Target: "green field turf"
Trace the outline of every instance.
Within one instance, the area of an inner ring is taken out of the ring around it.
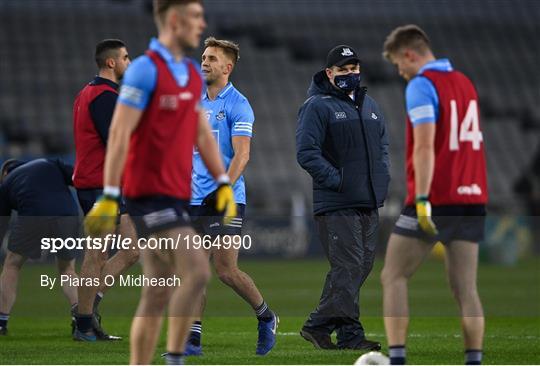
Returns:
[[[214,277],[208,291],[207,315],[203,323],[204,357],[188,359],[187,364],[352,364],[361,353],[350,351],[318,351],[297,334],[305,318],[317,302],[328,265],[323,261],[284,261],[242,261],[242,268],[252,275],[271,307],[279,313],[281,318],[276,348],[266,357],[255,357],[256,322],[248,306]],[[139,297],[139,288],[115,288],[108,293],[102,303],[103,325],[109,333],[126,337],[123,341],[112,343],[75,343],[70,338],[68,306],[59,289],[49,290],[39,287],[39,275],[55,273],[51,265],[28,265],[24,270],[19,286],[19,296],[10,320],[8,337],[0,337],[0,364],[127,364],[129,357],[129,343],[127,339],[132,315]],[[483,264],[479,271],[479,286],[487,318],[484,361],[488,364],[540,364],[540,260],[534,257],[514,267],[505,267]],[[412,319],[408,347],[408,362],[418,364],[460,364],[463,360],[459,321],[456,308],[446,284],[442,261],[429,260],[412,281],[410,290]],[[383,322],[381,316],[381,291],[378,279],[382,264],[379,260],[361,292],[362,320],[368,336],[385,344]],[[164,363],[158,354],[164,351],[165,329],[153,363]]]

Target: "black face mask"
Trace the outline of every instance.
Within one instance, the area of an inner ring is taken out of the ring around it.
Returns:
[[[334,82],[337,88],[338,88],[344,92],[349,93],[353,91],[358,87],[360,83],[361,77],[360,73],[350,73],[343,75],[336,75],[334,78]]]

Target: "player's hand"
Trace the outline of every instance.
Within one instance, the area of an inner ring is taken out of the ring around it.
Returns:
[[[112,232],[115,228],[119,208],[118,199],[114,197],[106,195],[102,195],[96,202],[85,218],[84,222],[84,226],[86,234],[92,236],[98,236],[108,232]]]
[[[215,199],[216,203],[215,207],[218,212],[224,214],[223,223],[228,225],[237,215],[237,208],[236,203],[234,197],[234,193],[232,188],[230,184],[226,183],[221,183],[218,187],[215,192]]]
[[[422,231],[423,231],[430,236],[434,236],[438,234],[438,231],[433,221],[432,222],[431,212],[432,212],[430,203],[427,196],[416,196],[416,211],[419,225]]]

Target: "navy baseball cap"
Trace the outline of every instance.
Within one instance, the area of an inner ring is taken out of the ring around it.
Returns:
[[[342,66],[348,64],[353,64],[360,63],[361,61],[356,52],[353,48],[347,45],[338,45],[329,51],[326,61],[326,67],[329,68],[333,66]]]

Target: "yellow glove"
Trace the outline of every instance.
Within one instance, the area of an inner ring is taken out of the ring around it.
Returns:
[[[114,231],[118,214],[119,206],[117,199],[111,196],[104,195],[99,198],[85,218],[84,222],[84,226],[86,234],[92,236],[97,236]]]
[[[438,234],[438,231],[432,219],[431,214],[431,205],[429,201],[427,196],[420,196],[420,195],[416,197],[416,211],[419,225],[422,231],[423,231],[430,236],[434,236]]]
[[[234,193],[232,188],[230,184],[226,183],[221,183],[223,184],[219,185],[216,191],[216,210],[221,213],[222,212],[224,213],[223,224],[229,224],[237,215],[237,208],[236,203],[234,197]]]

